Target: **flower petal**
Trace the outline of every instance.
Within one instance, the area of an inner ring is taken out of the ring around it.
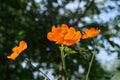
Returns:
[[[72,40],[72,38],[73,38],[75,34],[73,33],[75,33],[75,29],[72,27],[67,31],[69,32],[65,35],[64,39],[67,40]]]
[[[73,40],[77,40],[77,42],[80,41],[81,35],[80,31],[78,31],[75,33],[75,37],[74,35]]]
[[[54,26],[52,26],[52,32],[55,33],[57,32],[57,28]]]
[[[68,26],[66,24],[62,24],[61,29],[63,29],[67,31],[68,30]]]
[[[20,54],[18,54],[14,52],[15,53],[13,53],[9,56],[6,57],[9,59],[15,60],[19,55]]]
[[[55,37],[55,35],[51,32],[50,31],[47,35],[47,37],[50,41],[54,41]]]
[[[19,46],[21,49],[21,50],[25,50],[27,47],[27,43],[24,41],[20,41]]]

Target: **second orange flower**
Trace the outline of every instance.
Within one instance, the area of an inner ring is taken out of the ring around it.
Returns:
[[[52,27],[52,31],[47,34],[47,38],[51,41],[57,42],[55,43],[57,44],[61,44],[69,46],[74,44],[80,41],[81,35],[80,31],[76,31],[74,27],[67,28],[69,27],[65,24],[63,24],[59,27],[52,26],[54,27]]]
[[[20,53],[24,51],[26,48],[27,50],[27,43],[24,41],[20,41],[19,46],[15,46],[12,50],[14,52],[10,55],[6,57],[9,59],[10,59],[14,60],[18,57]]]
[[[92,38],[98,35],[101,31],[101,30],[97,28],[98,29],[96,29],[92,27],[93,28],[87,29],[83,32],[83,34],[81,38],[83,39]]]

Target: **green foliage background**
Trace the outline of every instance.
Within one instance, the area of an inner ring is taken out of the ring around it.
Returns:
[[[120,56],[120,45],[111,39],[114,38],[119,38],[120,41],[120,15],[118,15],[114,18],[109,21],[110,22],[105,22],[100,19],[101,22],[96,22],[98,21],[93,20],[93,16],[96,15],[103,13],[101,10],[102,10],[109,13],[108,9],[110,10],[114,10],[115,8],[114,6],[110,5],[107,7],[104,6],[107,0],[102,0],[104,1],[97,3],[96,1],[98,0],[80,0],[79,3],[83,3],[82,2],[86,3],[84,8],[86,9],[82,10],[82,8],[78,7],[74,12],[65,8],[66,5],[75,0],[37,0],[1,0],[0,3],[0,80],[41,80],[42,75],[37,74],[37,78],[34,78],[33,73],[37,71],[33,69],[32,69],[31,65],[25,61],[25,57],[30,59],[32,63],[38,63],[37,68],[39,68],[45,70],[45,71],[51,69],[53,70],[53,74],[57,79],[61,74],[63,77],[63,73],[60,68],[61,61],[60,56],[60,51],[58,47],[60,45],[57,45],[47,40],[47,33],[52,29],[50,28],[54,25],[58,26],[64,23],[70,26],[74,26],[77,30],[83,31],[83,29],[91,27],[99,27],[101,30],[101,34],[98,36],[94,38],[96,42],[92,44],[93,39],[85,40],[81,40],[79,45],[77,46],[80,48],[84,48],[82,52],[81,50],[80,52],[74,48],[76,47],[70,47],[77,51],[78,51],[79,54],[71,54],[67,56],[66,60],[67,64],[67,68],[69,71],[71,78],[71,80],[84,80],[85,75],[87,71],[90,60],[91,54],[93,50],[93,48],[96,49],[97,53],[99,53],[99,49],[98,46],[103,48],[108,52],[104,54],[111,54],[115,52],[118,53],[118,60]],[[90,80],[109,80],[113,76],[113,72],[109,72],[102,68],[100,63],[95,58],[92,67],[91,71],[89,76]],[[15,61],[9,60],[5,57],[11,54],[12,52],[12,48],[16,45],[17,45],[20,40],[25,40],[28,44],[28,49],[18,57]],[[115,0],[115,1],[109,0],[116,4],[118,8],[118,12],[120,12],[120,1]],[[105,42],[106,42],[115,49],[112,50],[108,47],[106,48]],[[85,71],[82,73],[79,72],[79,66],[82,66]],[[92,21],[90,23],[84,20],[85,17],[89,17]],[[64,14],[59,13],[60,9],[64,11]],[[22,65],[23,62],[27,64],[24,68]],[[102,5],[102,8],[99,8],[98,5]],[[89,49],[88,45],[92,47],[92,49]],[[78,25],[82,23],[82,26]],[[95,47],[96,44],[97,47]]]

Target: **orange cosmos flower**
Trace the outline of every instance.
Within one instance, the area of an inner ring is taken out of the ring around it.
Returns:
[[[19,46],[16,46],[12,49],[13,53],[9,56],[6,57],[9,59],[10,59],[14,60],[18,57],[20,53],[24,51],[26,48],[27,50],[27,43],[24,41],[20,41]]]
[[[92,27],[93,28],[87,29],[83,32],[83,34],[81,38],[84,39],[91,38],[96,36],[100,33],[100,29],[96,29]]]
[[[47,38],[51,41],[57,42],[55,43],[57,44],[61,44],[69,46],[74,44],[80,41],[81,35],[80,31],[75,31],[75,28],[73,27],[67,28],[69,27],[65,24],[63,24],[59,27],[52,26],[54,27],[52,27],[52,31],[47,34]]]

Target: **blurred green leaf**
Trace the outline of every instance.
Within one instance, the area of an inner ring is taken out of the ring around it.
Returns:
[[[120,72],[119,72],[115,73],[115,75],[110,79],[113,80],[120,80]]]
[[[73,54],[78,53],[76,51],[68,47],[66,47],[65,46],[64,51],[69,54]]]

